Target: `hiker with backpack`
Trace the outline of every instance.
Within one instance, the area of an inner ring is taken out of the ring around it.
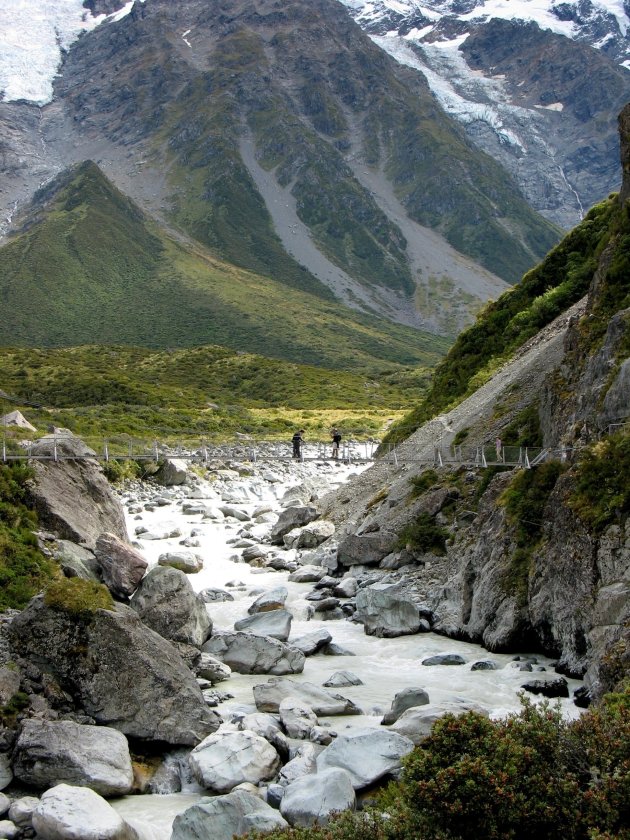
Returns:
[[[341,440],[342,438],[341,434],[337,428],[333,428],[330,433],[332,440],[332,458],[336,460],[338,459]]]
[[[301,446],[304,441],[303,435],[305,434],[305,430],[301,429],[294,434],[292,438],[292,444],[293,450],[292,457],[295,459],[302,460]]]

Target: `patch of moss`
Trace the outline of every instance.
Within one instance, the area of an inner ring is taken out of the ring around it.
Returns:
[[[114,606],[114,601],[107,587],[102,584],[76,577],[72,578],[64,578],[50,585],[45,592],[44,599],[45,604],[53,609],[77,615],[84,615],[93,613],[100,609],[113,610]]]

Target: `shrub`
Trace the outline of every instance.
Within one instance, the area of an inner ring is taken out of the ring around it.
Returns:
[[[433,517],[426,513],[420,513],[416,520],[410,523],[400,532],[397,543],[399,548],[409,547],[413,550],[443,555],[446,551],[446,541],[449,536],[448,531],[438,525]]]
[[[584,452],[577,467],[576,474],[576,485],[569,499],[569,505],[574,511],[596,534],[600,534],[608,525],[624,521],[630,511],[630,482],[627,478],[630,474],[630,435],[627,431],[615,434],[599,442]]]
[[[432,469],[428,469],[417,475],[412,476],[408,479],[412,488],[409,496],[413,499],[418,497],[437,483],[439,479],[437,472]]]
[[[56,565],[43,555],[39,548],[33,531],[37,528],[37,516],[28,506],[28,492],[27,483],[32,474],[29,468],[20,464],[13,465],[0,465],[0,611],[10,608],[22,609],[56,574]]]
[[[46,591],[44,598],[46,604],[54,609],[75,614],[83,614],[92,613],[99,609],[113,610],[114,602],[108,589],[102,584],[76,577],[74,578],[64,578],[50,585]]]

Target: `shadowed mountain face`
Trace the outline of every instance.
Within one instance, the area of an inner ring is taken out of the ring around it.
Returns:
[[[336,298],[353,308],[453,336],[485,300],[495,297],[541,257],[557,239],[557,230],[532,211],[508,174],[490,158],[475,149],[454,122],[440,110],[421,75],[401,67],[366,36],[336,0],[306,2],[191,0],[175,4],[160,0],[146,0],[120,21],[106,23],[77,40],[66,58],[52,104],[36,112],[30,105],[0,104],[0,120],[8,138],[4,159],[8,201],[25,199],[30,188],[71,163],[94,158],[110,179],[148,212],[231,263],[324,299]],[[32,153],[27,166],[17,149],[20,144]]]

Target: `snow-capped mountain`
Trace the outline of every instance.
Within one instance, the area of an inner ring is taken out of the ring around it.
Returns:
[[[566,227],[573,225],[591,205],[618,187],[616,115],[630,98],[630,3],[619,0],[556,2],[549,0],[448,0],[427,3],[416,0],[340,0],[374,41],[402,64],[422,72],[441,107],[464,125],[470,140],[510,169],[531,204],[548,218]]]

